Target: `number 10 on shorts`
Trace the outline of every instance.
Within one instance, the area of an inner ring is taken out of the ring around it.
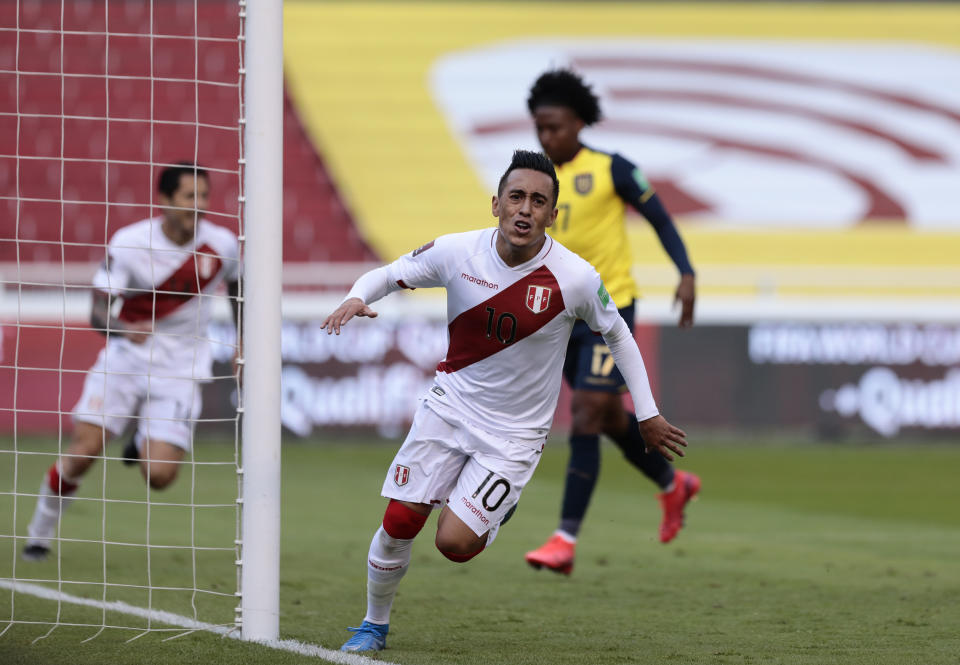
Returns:
[[[489,483],[489,487],[481,500],[482,507],[489,511],[496,511],[510,492],[511,487],[509,482],[503,478],[497,478],[491,485],[490,482],[494,474],[490,471],[484,480],[472,495],[475,500]],[[495,497],[495,503],[492,502]]]

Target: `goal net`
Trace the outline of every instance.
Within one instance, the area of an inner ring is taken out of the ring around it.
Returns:
[[[59,629],[74,631],[83,640],[109,629],[123,629],[133,639],[153,630],[176,637],[186,628],[220,626],[225,632],[242,628],[244,471],[241,438],[244,399],[232,360],[240,347],[232,326],[217,325],[214,339],[207,321],[230,321],[246,289],[227,291],[226,284],[240,281],[239,258],[246,255],[244,219],[245,137],[245,57],[246,3],[241,0],[154,0],[145,2],[14,0],[0,3],[0,431],[0,633],[22,631],[39,640]],[[104,432],[105,446],[87,458],[89,470],[71,475],[71,453],[80,429],[77,420]],[[158,190],[161,173],[180,162],[201,166],[208,175],[176,179],[174,194]],[[39,551],[34,547],[38,503],[62,512]],[[164,469],[151,452],[184,451],[172,483],[155,474]],[[90,325],[95,292],[111,293],[110,310],[95,331]],[[202,398],[207,394],[222,400],[218,382],[232,383],[233,402],[221,405]],[[176,365],[164,355],[192,358],[183,372],[165,375],[159,368]],[[117,330],[148,323],[145,342]],[[137,347],[126,364],[114,361],[124,342]],[[124,458],[125,443],[138,444],[140,461]],[[181,198],[183,182],[195,190],[189,200]],[[179,328],[167,326],[171,313],[179,318]],[[209,201],[202,197],[202,181],[209,184]],[[170,226],[169,212],[186,227]]]

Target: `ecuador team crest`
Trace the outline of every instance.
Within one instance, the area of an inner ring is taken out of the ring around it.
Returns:
[[[536,314],[542,313],[548,309],[551,295],[551,288],[537,285],[530,285],[527,290],[526,307],[531,311]]]
[[[397,464],[395,468],[394,478],[396,486],[405,486],[409,480],[410,472],[409,467]]]
[[[576,192],[581,195],[587,195],[593,188],[593,173],[584,173],[582,174],[577,174],[574,179],[574,187]]]

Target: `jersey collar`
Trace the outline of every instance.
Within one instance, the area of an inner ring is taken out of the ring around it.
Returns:
[[[496,249],[495,242],[499,227],[495,227],[492,231],[490,238],[490,250],[497,265],[504,269],[519,272],[526,272],[536,267],[542,262],[552,249],[555,242],[553,238],[548,234],[544,243],[537,255],[525,262],[516,266],[508,266],[503,260]]]

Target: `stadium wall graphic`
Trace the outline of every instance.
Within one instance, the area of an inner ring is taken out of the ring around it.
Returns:
[[[909,44],[855,44],[847,43],[638,39],[627,40],[523,41],[478,48],[442,57],[431,71],[431,90],[447,120],[488,187],[493,189],[514,147],[539,149],[524,102],[531,82],[548,67],[571,66],[583,75],[600,97],[605,119],[582,134],[587,145],[612,149],[637,159],[675,214],[713,224],[718,221],[763,227],[841,228],[869,220],[892,220],[921,229],[948,228],[958,222],[955,192],[960,172],[960,52]]]
[[[757,428],[815,434],[825,438],[892,437],[905,433],[960,440],[960,324],[776,323],[701,327],[681,331],[672,325],[638,324],[636,337],[646,360],[654,392],[662,411],[688,428],[740,431]],[[345,330],[340,338],[328,336],[316,322],[287,321],[283,328],[282,423],[291,436],[306,437],[325,431],[377,431],[385,437],[400,437],[409,424],[418,398],[426,392],[446,345],[446,326],[442,321],[425,318],[405,321],[371,320]],[[82,328],[20,327],[4,325],[0,371],[0,433],[13,433],[15,418],[18,432],[55,434],[60,426],[69,429],[69,414],[82,389],[83,376],[102,345],[102,336]],[[214,375],[224,378],[205,384],[202,420],[232,419],[235,396],[230,361],[234,333],[226,323],[216,323],[210,330],[215,360]],[[564,387],[554,426],[561,430],[569,424],[568,393]],[[201,422],[200,434],[220,428],[232,431],[233,424],[223,420],[217,426]],[[18,355],[32,361],[13,370],[9,361]],[[62,347],[72,351],[63,355],[64,371],[58,374]]]
[[[678,222],[701,274],[737,272],[738,293],[792,275],[791,269],[881,267],[901,276],[916,268],[945,271],[953,285],[960,245],[960,212],[952,199],[960,171],[960,11],[955,4],[764,3],[604,3],[535,3],[317,3],[292,0],[284,5],[287,75],[293,98],[313,143],[322,150],[366,241],[387,261],[444,233],[463,231],[491,222],[486,210],[493,183],[514,147],[537,147],[525,104],[529,85],[544,68],[573,64],[594,84],[609,119],[583,135],[599,149],[620,151],[643,167]],[[657,270],[669,265],[648,224],[638,221],[628,223],[628,238],[637,266]],[[718,294],[723,288],[704,279],[702,294]]]

